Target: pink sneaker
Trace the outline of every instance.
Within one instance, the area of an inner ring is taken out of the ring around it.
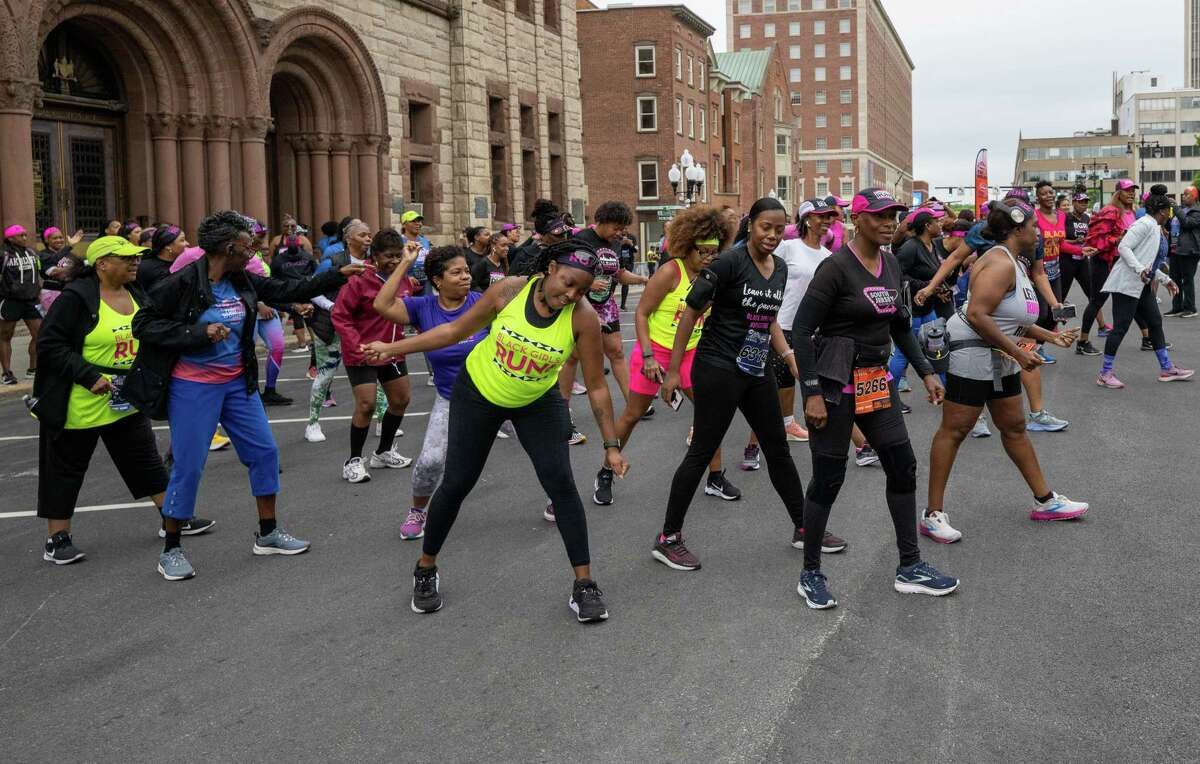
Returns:
[[[1160,371],[1158,381],[1162,382],[1183,381],[1191,379],[1194,375],[1194,370],[1183,369],[1172,365],[1170,369]]]
[[[401,525],[400,532],[401,538],[407,540],[418,539],[424,537],[424,526],[428,512],[413,508],[408,513],[405,522]]]
[[[792,423],[785,426],[785,430],[788,442],[808,442],[810,433],[794,421]]]
[[[334,407],[338,405],[334,399],[331,394],[323,403],[322,406],[324,408],[329,408]]]
[[[1126,385],[1118,379],[1112,371],[1108,371],[1099,375],[1096,381],[1096,385],[1110,389],[1122,389]]]

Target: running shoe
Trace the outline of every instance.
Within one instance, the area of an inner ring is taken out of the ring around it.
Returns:
[[[902,414],[912,414],[912,407],[905,403],[901,402],[900,406],[900,410]]]
[[[0,378],[0,384],[8,386],[18,385],[18,381],[15,375],[12,371],[5,371]]]
[[[573,585],[573,592],[568,604],[580,623],[586,623],[607,620],[609,616],[601,591],[592,579],[576,579]]]
[[[699,569],[701,565],[697,557],[688,550],[684,544],[680,532],[668,536],[660,534],[651,554],[653,558],[675,570],[690,571]]]
[[[1058,432],[1066,429],[1069,425],[1068,421],[1053,416],[1046,409],[1039,412],[1032,412],[1029,414],[1026,428],[1031,431],[1042,432]]]
[[[717,473],[710,473],[706,481],[704,489],[705,494],[711,496],[715,496],[727,501],[738,501],[742,496],[742,492],[735,486],[726,479],[725,469]]]
[[[587,436],[578,430],[577,429],[573,429],[568,440],[568,445],[579,445],[587,442]]]
[[[296,538],[280,528],[277,528],[269,534],[262,536],[256,533],[252,552],[256,555],[295,555],[303,553],[309,550],[311,546],[310,542]]]
[[[742,462],[740,468],[744,471],[756,471],[760,469],[760,451],[759,446],[755,444],[751,444],[745,448]]]
[[[981,414],[970,432],[970,436],[973,438],[986,438],[992,435],[985,415]]]
[[[1181,316],[1185,312],[1181,309],[1173,309],[1162,314],[1162,318],[1176,318]]]
[[[427,378],[426,385],[428,387],[434,387],[436,383],[431,373]]]
[[[367,471],[362,459],[358,456],[345,461],[343,469],[343,479],[352,483],[360,483],[370,481],[371,477]]]
[[[656,412],[654,408],[653,404],[650,404],[647,409],[640,419],[643,421],[648,420],[653,418]]]
[[[1110,325],[1101,325],[1097,331],[1097,336],[1100,338],[1106,338],[1111,332],[1114,326]]]
[[[1170,369],[1159,371],[1158,381],[1162,382],[1183,381],[1191,379],[1194,375],[1194,370],[1189,370],[1180,368],[1173,365]]]
[[[297,345],[291,352],[294,354],[298,354],[302,355],[309,354],[309,347],[306,345]]]
[[[957,589],[959,585],[959,579],[945,575],[925,561],[919,561],[911,566],[897,566],[894,587],[897,592],[908,594],[913,593],[935,596],[943,596],[949,594]]]
[[[326,438],[319,423],[315,422],[307,425],[305,429],[304,436],[305,441],[312,443],[324,442]]]
[[[848,545],[846,541],[826,531],[822,540],[822,553],[829,554],[839,553],[845,550]],[[794,531],[792,546],[798,549],[804,549],[805,532],[803,528],[796,528]]]
[[[76,548],[73,544],[73,540],[68,531],[58,531],[45,542],[43,560],[59,565],[65,565],[77,562],[85,558],[85,553]]]
[[[175,547],[167,551],[160,553],[156,570],[168,581],[176,581],[188,579],[195,576],[195,570],[186,557],[182,547]]]
[[[785,426],[787,441],[792,442],[807,442],[809,439],[809,432],[799,425],[796,421]]]
[[[1044,346],[1039,346],[1037,350],[1037,354],[1043,361],[1044,365],[1054,365],[1057,361],[1056,357],[1049,355],[1045,350]]]
[[[597,474],[594,483],[594,492],[592,497],[594,504],[601,506],[611,505],[613,502],[612,488],[614,476],[614,472],[608,468],[601,468]]]
[[[407,514],[406,518],[400,529],[400,535],[403,540],[410,540],[422,538],[424,535],[424,526],[427,516],[427,512],[416,508],[411,508]]]
[[[28,379],[34,379],[36,376],[36,372],[37,372],[36,368],[27,369],[25,376]]]
[[[1051,521],[1076,519],[1087,513],[1090,507],[1087,503],[1073,501],[1056,493],[1052,493],[1051,498],[1045,502],[1035,502],[1035,506],[1030,513],[1030,519],[1036,521]]]
[[[275,389],[267,389],[262,393],[261,398],[264,406],[285,406],[293,404],[293,399],[280,395]]]
[[[1097,348],[1088,340],[1077,340],[1075,351],[1077,355],[1086,356],[1100,356],[1102,351]]]
[[[335,407],[338,405],[336,401],[332,395],[329,395],[326,399],[322,404],[322,408],[330,408]]]
[[[217,432],[212,437],[209,448],[210,452],[220,451],[229,447],[231,443],[230,439]]]
[[[587,393],[587,387],[577,381],[572,383],[572,387],[571,391],[572,395],[582,395]]]
[[[901,393],[909,393],[912,389],[908,381],[906,376],[901,376],[897,384],[897,391]]]
[[[199,517],[194,517],[190,520],[184,521],[180,523],[180,534],[183,536],[192,536],[204,534],[210,530],[215,526],[215,521]],[[158,536],[161,540],[166,538],[166,532],[161,526],[158,531]]]
[[[1181,313],[1178,317],[1188,319],[1197,317],[1197,311],[1192,310],[1188,310]]]
[[[410,605],[413,612],[425,614],[435,612],[441,609],[443,605],[443,601],[440,591],[440,577],[437,567],[429,568],[421,568],[418,564],[413,573],[413,594]]]
[[[962,537],[962,533],[951,526],[946,513],[938,511],[923,516],[920,521],[918,529],[920,534],[930,538],[936,542],[947,544],[959,541]]]
[[[879,463],[879,456],[869,444],[865,444],[862,448],[856,450],[855,461],[857,466],[864,467],[874,465]]]
[[[408,467],[412,464],[412,459],[401,455],[394,448],[382,453],[374,452],[369,459],[369,468],[379,468],[400,469]]]
[[[549,522],[556,522],[556,517],[553,504],[551,500],[547,499],[545,508],[543,514],[544,519]]]
[[[1143,338],[1140,346],[1140,350],[1145,351],[1153,352],[1155,349],[1152,342],[1149,338]],[[1173,348],[1173,343],[1167,340],[1164,349],[1169,350]]]
[[[317,375],[317,370],[315,366],[310,366],[307,371],[306,374],[307,379],[311,380],[315,380]]]
[[[1097,378],[1096,385],[1110,389],[1123,389],[1126,385],[1116,377],[1112,370],[1106,372],[1102,372]]]
[[[829,609],[837,606],[837,601],[827,587],[827,577],[819,570],[804,570],[801,574],[797,588],[798,593],[803,596],[808,607],[812,609]]]

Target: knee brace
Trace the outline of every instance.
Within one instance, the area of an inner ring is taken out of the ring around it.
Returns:
[[[916,485],[917,463],[910,441],[906,441],[900,444],[883,447],[876,447],[882,467],[886,475],[886,492],[897,494],[915,493]]]
[[[847,458],[843,457],[830,457],[818,455],[813,455],[813,461],[814,473],[807,492],[807,500],[826,507],[831,507],[834,503],[844,482]]]

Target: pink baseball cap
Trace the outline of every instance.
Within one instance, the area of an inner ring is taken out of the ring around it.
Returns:
[[[1116,186],[1116,191],[1122,191],[1139,188],[1139,186],[1134,183],[1132,179],[1125,178],[1119,180]]]
[[[831,195],[826,197],[825,198],[825,202],[831,206],[842,207],[847,207],[851,205],[851,203],[835,195]]]
[[[27,233],[26,229],[17,223],[6,228],[4,232],[4,238],[11,238]]]
[[[851,212],[856,215],[864,212],[875,213],[891,210],[906,211],[907,207],[899,202],[886,190],[878,188],[868,188],[858,192],[854,197],[851,206]]]

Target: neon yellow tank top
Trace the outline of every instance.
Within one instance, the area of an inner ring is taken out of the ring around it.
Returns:
[[[132,366],[137,354],[138,342],[133,336],[131,322],[139,307],[135,301],[133,313],[126,315],[119,313],[101,300],[99,305],[97,325],[85,337],[81,353],[85,361],[97,367],[115,370],[128,369]],[[135,413],[135,409],[118,396],[115,402],[111,394],[96,395],[80,385],[76,384],[71,387],[65,429],[86,429],[110,424]],[[104,377],[113,380],[114,374],[104,373]]]
[[[467,357],[466,368],[474,384],[484,397],[495,405],[506,408],[520,408],[535,401],[556,385],[559,371],[574,348],[573,318],[574,304],[570,304],[560,311],[551,326],[542,328],[533,325],[526,319],[526,306],[540,278],[531,278],[518,294],[493,320],[487,338],[478,343]]]
[[[686,299],[694,282],[687,280],[687,271],[682,259],[677,258],[671,261],[678,266],[679,280],[675,288],[666,295],[648,319],[648,326],[650,338],[653,343],[668,349],[673,347],[677,328],[687,306]],[[697,346],[700,340],[704,322],[711,307],[697,321],[689,338],[686,349],[691,350]]]

